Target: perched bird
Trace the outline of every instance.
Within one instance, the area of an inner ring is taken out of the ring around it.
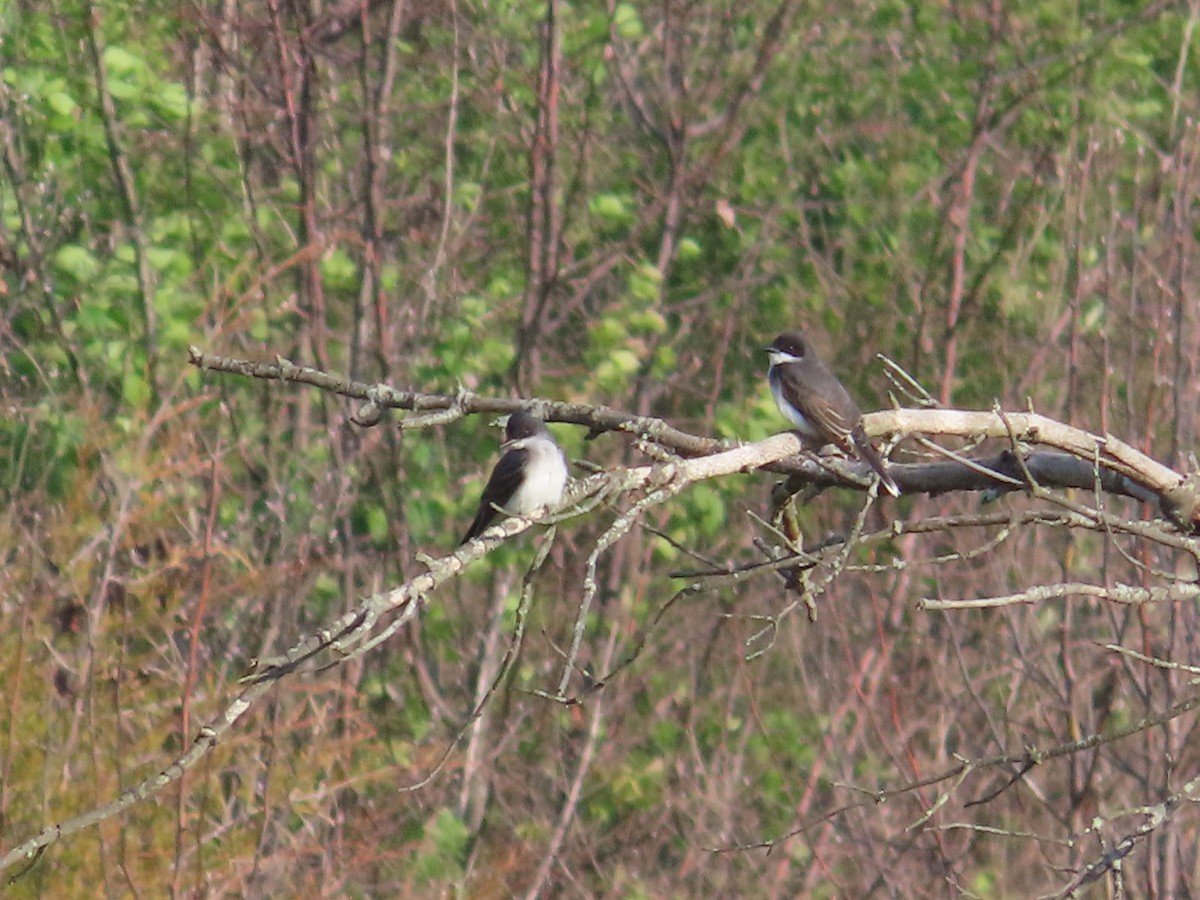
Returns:
[[[887,466],[867,437],[863,428],[861,412],[842,384],[816,356],[807,340],[799,332],[786,332],[779,335],[766,350],[769,356],[768,380],[773,398],[782,414],[793,423],[803,437],[820,445],[833,444],[847,454],[857,453],[879,476],[883,487],[893,496],[900,496],[900,490],[888,472]]]
[[[484,489],[476,516],[459,546],[480,535],[500,515],[527,515],[542,507],[554,505],[560,501],[568,476],[565,456],[542,421],[524,410],[517,410],[510,415],[506,424],[505,439],[501,445],[502,455],[494,468]]]

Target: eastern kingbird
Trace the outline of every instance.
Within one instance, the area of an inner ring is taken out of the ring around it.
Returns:
[[[569,476],[565,456],[542,421],[524,410],[516,410],[508,417],[504,441],[501,445],[502,454],[485,486],[476,516],[459,546],[480,535],[500,515],[527,515],[543,507],[558,504]]]
[[[797,332],[785,332],[777,337],[770,347],[765,348],[770,360],[768,379],[772,395],[782,414],[795,425],[802,436],[820,445],[833,444],[847,454],[857,453],[879,475],[882,486],[893,496],[900,496],[900,490],[887,471],[887,466],[867,437],[863,428],[861,412],[842,384],[818,359],[804,336]]]

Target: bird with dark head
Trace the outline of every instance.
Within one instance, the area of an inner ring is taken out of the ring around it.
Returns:
[[[541,508],[555,505],[560,501],[568,478],[567,462],[564,455],[542,420],[521,408],[510,414],[506,425],[505,439],[501,446],[502,454],[485,485],[476,516],[459,546],[477,537],[501,515],[528,515]]]
[[[769,357],[768,380],[772,395],[781,412],[807,440],[820,446],[832,444],[848,454],[857,454],[878,474],[883,488],[894,496],[900,496],[900,490],[888,471],[887,465],[866,436],[862,423],[862,413],[843,385],[816,356],[808,340],[800,332],[786,332],[779,335],[769,347],[764,348]]]

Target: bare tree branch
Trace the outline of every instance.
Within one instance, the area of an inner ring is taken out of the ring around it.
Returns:
[[[988,459],[972,458],[970,466],[954,460],[891,465],[890,472],[905,494],[959,490],[996,490],[1029,472],[1043,486],[1093,489],[1098,481],[1104,490],[1144,500],[1156,499],[1162,510],[1188,531],[1200,531],[1200,494],[1196,483],[1109,434],[1097,435],[1031,412],[1011,413],[933,409],[896,409],[864,414],[864,427],[869,435],[918,435],[978,439],[987,438],[1050,446],[1066,452],[1067,456],[1029,453],[1020,460],[1008,450]],[[219,371],[268,380],[282,380],[312,385],[365,403],[354,418],[361,424],[377,424],[384,408],[449,413],[436,419],[438,423],[472,413],[506,413],[525,407],[546,420],[587,426],[592,436],[609,431],[621,431],[648,438],[684,456],[711,454],[731,446],[730,442],[686,433],[657,418],[630,414],[606,407],[538,399],[514,400],[477,395],[463,391],[453,395],[398,391],[386,385],[351,381],[278,358],[274,364],[227,358],[205,353],[194,347],[189,349],[189,362],[202,370]],[[809,458],[805,460],[774,459],[760,467],[797,477],[788,489],[798,490],[803,484],[857,486],[863,489],[870,483],[867,464],[856,462],[837,463]],[[986,469],[1001,475],[993,479]]]

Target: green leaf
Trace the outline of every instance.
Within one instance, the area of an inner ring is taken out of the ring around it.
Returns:
[[[137,96],[140,91],[139,86],[132,82],[115,79],[109,82],[109,91],[112,96],[119,100],[128,100]],[[134,113],[126,116],[125,121],[125,125],[137,125],[138,114]]]
[[[589,202],[589,210],[593,215],[611,222],[624,222],[630,220],[632,216],[626,199],[616,194],[610,193],[605,193],[593,196]]]
[[[85,247],[78,245],[66,245],[57,252],[54,259],[54,264],[59,273],[69,276],[79,282],[87,282],[94,278],[100,270],[100,264],[90,252]]]
[[[196,330],[183,319],[173,319],[164,324],[159,336],[164,347],[173,348],[185,348],[196,341]]]
[[[103,58],[110,75],[120,77],[137,74],[143,71],[145,67],[143,60],[118,46],[109,46],[104,50]]]
[[[455,204],[470,212],[475,211],[483,194],[482,185],[469,181],[464,181],[457,184],[454,191],[454,200]]]
[[[647,263],[638,266],[631,275],[629,281],[630,290],[635,298],[644,302],[652,302],[660,296],[663,280],[661,271],[655,266]]]
[[[336,247],[323,258],[321,265],[322,277],[325,283],[331,290],[352,291],[357,287],[359,278],[357,265],[344,249]]]
[[[367,508],[366,515],[368,531],[373,541],[381,545],[386,544],[389,536],[388,518],[386,512],[381,506],[373,504]]]
[[[628,40],[635,40],[641,38],[645,32],[645,27],[636,8],[632,4],[622,3],[615,7],[613,17],[613,29],[619,37]]]
[[[675,372],[678,365],[677,355],[673,347],[666,343],[662,343],[655,350],[652,360],[651,373],[657,377],[664,377]]]
[[[726,519],[726,508],[724,496],[716,489],[705,483],[695,485],[688,494],[686,505],[690,508],[688,518],[691,525],[699,530],[700,534],[711,535],[716,533],[724,526]]]
[[[122,388],[122,395],[126,404],[136,409],[144,409],[150,398],[150,392],[149,385],[139,372],[130,371],[124,376]]]
[[[466,826],[452,811],[445,809],[439,813],[432,826],[430,834],[437,849],[448,857],[461,858],[470,835]]]
[[[680,240],[678,248],[678,256],[681,261],[691,261],[700,258],[703,253],[701,246],[698,241],[689,237],[685,237]]]
[[[256,341],[263,342],[267,341],[271,334],[269,321],[267,316],[267,312],[260,307],[255,307],[249,311],[249,320],[250,322],[248,330],[250,337]]]
[[[163,276],[176,281],[181,280],[189,276],[193,270],[191,257],[184,251],[176,247],[151,246],[147,251],[147,257],[152,267]]]
[[[625,343],[629,335],[627,328],[621,320],[614,316],[606,316],[592,326],[589,333],[589,343],[593,349],[605,351]]]
[[[628,348],[616,348],[605,357],[595,369],[595,377],[598,384],[606,389],[614,390],[626,384],[628,380],[640,367],[638,355]]]
[[[649,309],[634,313],[630,316],[628,321],[630,334],[664,334],[667,330],[668,324],[664,316],[656,309]]]
[[[192,111],[192,102],[184,86],[176,82],[162,82],[157,87],[152,99],[155,106],[161,115],[165,118],[177,121],[185,120]]]
[[[46,99],[48,105],[56,114],[66,117],[73,117],[75,113],[79,108],[78,105],[70,95],[64,91],[56,91],[49,94]]]

